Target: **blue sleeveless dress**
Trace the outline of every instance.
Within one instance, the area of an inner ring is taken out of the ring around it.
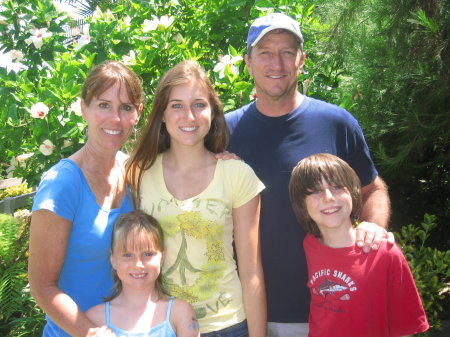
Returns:
[[[169,301],[165,320],[159,324],[151,328],[149,332],[136,333],[130,332],[119,328],[110,323],[110,303],[108,302],[105,303],[106,325],[115,333],[117,337],[176,337],[175,333],[170,322],[170,317],[171,309],[174,298],[175,297],[171,296]]]

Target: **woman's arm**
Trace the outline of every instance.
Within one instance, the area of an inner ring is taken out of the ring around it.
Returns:
[[[37,304],[48,314],[57,325],[73,336],[108,336],[109,332],[104,329],[98,329],[86,316],[72,299],[58,288],[57,283],[61,269],[65,259],[65,255],[72,224],[67,220],[48,210],[38,210],[33,213],[31,221],[30,236],[30,251],[28,269],[30,287],[32,296],[36,299]]]
[[[239,275],[243,291],[243,298],[247,319],[250,337],[267,337],[267,311],[264,279],[261,259],[259,231],[260,196],[258,195],[242,206],[233,209],[234,233],[238,264]]]

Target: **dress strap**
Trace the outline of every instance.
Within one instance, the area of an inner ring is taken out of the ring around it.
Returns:
[[[109,326],[110,326],[110,302],[105,302],[105,311],[106,325]]]
[[[170,318],[171,309],[174,298],[174,296],[171,296],[169,300],[166,316],[166,320],[169,320]]]

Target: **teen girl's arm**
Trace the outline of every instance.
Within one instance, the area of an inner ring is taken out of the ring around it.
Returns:
[[[199,324],[197,320],[195,312],[191,304],[183,300],[179,299],[175,299],[173,303],[170,319],[172,325],[175,331],[177,337],[199,337],[200,335]]]
[[[35,298],[37,303],[54,322],[68,333],[75,337],[114,336],[110,330],[105,328],[99,328],[91,322],[70,297],[59,289],[57,283],[61,269],[63,265],[69,236],[71,229],[72,223],[68,220],[48,210],[41,209],[33,213],[31,221],[28,271],[31,294]]]
[[[242,206],[233,209],[234,233],[234,237],[237,255],[239,275],[243,291],[243,300],[246,313],[249,332],[249,337],[263,337],[267,336],[267,311],[264,280],[261,259],[259,232],[260,196],[258,195]]]

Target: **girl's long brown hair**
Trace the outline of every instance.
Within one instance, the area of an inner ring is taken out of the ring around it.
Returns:
[[[135,148],[127,162],[126,169],[126,177],[127,183],[133,192],[134,203],[137,208],[140,206],[140,186],[142,179],[143,173],[153,165],[158,155],[162,153],[170,148],[170,137],[163,122],[164,111],[167,107],[171,91],[176,86],[192,82],[203,87],[207,90],[212,112],[212,116],[211,127],[204,140],[205,147],[210,151],[216,153],[224,151],[228,145],[229,137],[229,133],[223,113],[222,105],[204,69],[195,61],[186,60],[171,68],[162,78],[158,84],[154,98],[152,109],[145,128],[139,137]]]

